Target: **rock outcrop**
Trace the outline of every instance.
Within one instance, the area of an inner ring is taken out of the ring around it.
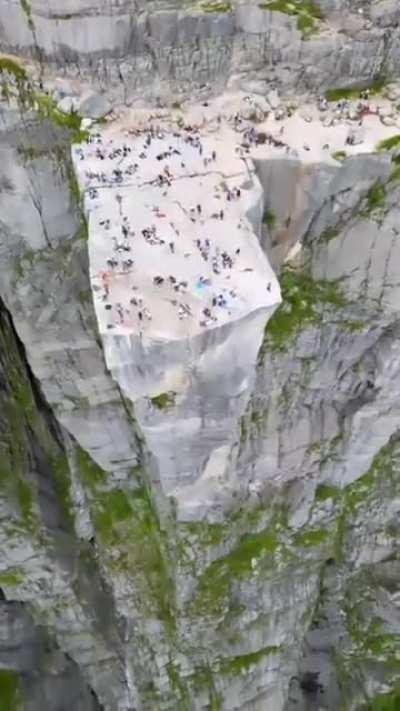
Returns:
[[[1,7],[0,265],[0,708],[44,709],[284,711],[320,709],[397,709],[399,677],[398,557],[400,439],[399,384],[399,159],[398,12],[393,2],[351,4],[342,0],[313,3],[210,3],[92,4],[81,0],[60,6],[25,1]]]

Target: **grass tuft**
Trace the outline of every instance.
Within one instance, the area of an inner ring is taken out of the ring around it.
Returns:
[[[347,156],[346,151],[342,150],[340,150],[331,154],[332,158],[337,161],[340,162],[342,162]]]
[[[379,152],[383,152],[392,150],[400,147],[400,133],[393,136],[383,140],[378,143],[377,149]]]
[[[272,210],[268,209],[267,209],[264,215],[263,219],[263,223],[268,226],[268,228],[272,230],[276,226],[276,222],[277,222],[276,216]]]
[[[387,83],[387,77],[379,77],[374,80],[372,80],[369,86],[338,87],[330,89],[325,92],[325,96],[328,101],[333,102],[345,99],[355,99],[360,97],[360,93],[365,90],[368,89],[371,95],[379,94]]]
[[[367,199],[367,205],[364,212],[365,215],[368,215],[384,206],[386,198],[386,190],[384,184],[379,180],[377,180],[370,189],[367,194],[366,201]]]
[[[310,0],[270,0],[272,1],[259,4],[260,9],[278,12],[293,16],[297,16],[297,28],[302,34],[304,39],[315,31],[316,27],[316,21],[323,20],[320,8]]]
[[[320,304],[325,304],[334,308],[342,308],[348,303],[340,291],[337,283],[322,280],[315,281],[303,273],[286,267],[281,276],[280,283],[283,302],[270,319],[267,324],[265,332],[266,342],[263,347],[270,346],[271,350],[279,351],[283,350],[289,341],[296,337],[306,325],[319,324],[322,319]]]
[[[157,396],[150,398],[151,402],[153,406],[160,410],[166,410],[174,406],[176,397],[176,393],[173,391],[167,391],[169,392],[162,393]]]
[[[22,707],[22,700],[21,695],[20,682],[18,673],[12,670],[2,669],[0,671],[0,707],[1,711],[19,711]]]
[[[220,2],[217,0],[212,0],[209,2],[205,2],[200,4],[201,10],[206,13],[224,13],[231,12],[232,7],[230,2]]]

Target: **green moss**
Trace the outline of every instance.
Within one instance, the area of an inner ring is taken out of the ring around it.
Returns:
[[[109,564],[116,571],[134,578],[142,593],[142,601],[146,614],[154,614],[164,621],[171,634],[175,624],[175,595],[171,578],[168,571],[169,566],[168,551],[165,547],[159,521],[149,491],[144,486],[130,491],[118,489],[96,493],[92,506],[94,524],[105,553],[109,553]]]
[[[182,711],[191,711],[192,707],[191,701],[187,685],[182,679],[179,665],[178,665],[171,662],[166,665],[166,669],[170,680],[171,686],[174,692],[174,698],[175,702],[179,702],[179,709]]]
[[[85,450],[79,447],[77,448],[77,462],[80,475],[84,484],[90,491],[94,492],[97,487],[105,484],[107,479],[107,475],[105,471],[95,463]]]
[[[384,206],[386,198],[386,190],[384,184],[377,180],[370,189],[367,194],[366,201],[367,199],[367,205],[364,214],[368,215]]]
[[[342,150],[340,150],[331,154],[333,159],[339,162],[342,162],[347,156],[346,151]]]
[[[223,674],[235,676],[248,670],[252,666],[257,664],[267,656],[278,655],[281,650],[281,646],[267,646],[255,652],[244,655],[238,656],[228,660],[223,660],[220,665],[220,672]]]
[[[331,240],[336,238],[339,234],[339,232],[338,228],[331,226],[332,227],[327,227],[321,234],[319,238],[320,241],[327,242],[331,241]]]
[[[327,90],[325,94],[326,99],[333,102],[345,99],[354,99],[360,97],[360,93],[367,88],[371,94],[379,94],[387,83],[387,77],[380,76],[371,81],[368,86],[339,87]]]
[[[311,529],[299,533],[295,535],[293,541],[295,546],[305,547],[309,547],[318,546],[325,542],[329,536],[329,532],[325,529]]]
[[[376,634],[367,638],[365,642],[365,646],[369,652],[375,656],[380,656],[395,655],[400,652],[400,640],[398,635],[388,633],[384,634],[380,633],[381,634]]]
[[[7,73],[15,78],[19,82],[24,81],[27,77],[26,71],[22,65],[9,57],[4,56],[0,56],[0,74]]]
[[[383,152],[392,150],[397,148],[400,147],[400,134],[397,134],[389,138],[383,140],[378,144],[377,149],[378,151]]]
[[[392,690],[392,692],[381,694],[376,696],[368,702],[361,707],[360,711],[399,711],[400,707],[400,688]]]
[[[302,14],[302,13],[298,15],[297,27],[304,37],[312,33],[315,29],[315,22],[313,17],[307,14]]]
[[[259,4],[259,8],[264,10],[275,11],[294,16],[297,16],[297,27],[302,32],[303,36],[307,36],[315,30],[316,26],[316,21],[321,20],[322,16],[320,8],[310,0],[272,0],[272,1]]]
[[[326,484],[319,484],[316,489],[315,496],[316,501],[324,501],[330,499],[334,500],[340,498],[341,493],[340,489],[334,486]]]
[[[394,169],[392,170],[388,180],[389,183],[396,183],[400,181],[400,165],[396,165]]]
[[[55,100],[49,95],[37,91],[29,80],[28,76],[24,68],[10,58],[4,57],[0,59],[0,74],[4,72],[12,74],[17,81],[17,98],[23,108],[27,108],[33,110],[37,115],[40,120],[49,120],[57,127],[71,133],[71,142],[76,143],[85,142],[89,136],[89,132],[81,129],[81,117],[77,112],[73,111],[68,113],[64,112],[59,109]]]
[[[284,350],[288,343],[298,336],[301,330],[308,325],[320,325],[322,318],[320,305],[325,305],[335,308],[343,308],[347,303],[339,289],[337,282],[315,281],[302,272],[300,272],[287,268],[282,272],[280,283],[283,302],[270,319],[267,324],[265,333],[266,339],[262,347],[261,356],[266,348],[277,351]]]
[[[197,522],[189,522],[181,524],[181,530],[184,536],[188,534],[193,536],[204,545],[217,545],[223,542],[229,528],[227,524],[210,523],[199,521]]]
[[[81,290],[78,294],[78,298],[81,304],[85,305],[92,302],[92,293],[91,289],[87,289],[85,290]]]
[[[58,499],[65,516],[67,522],[71,529],[74,530],[74,523],[75,519],[73,502],[71,494],[71,489],[70,472],[68,460],[65,455],[60,455],[52,461],[55,483],[55,487]]]
[[[346,505],[351,513],[355,513],[361,504],[362,505],[375,487],[378,478],[383,472],[390,476],[392,471],[392,466],[391,457],[382,450],[375,458],[368,472],[344,489]]]
[[[222,700],[220,695],[217,691],[215,687],[213,675],[210,666],[206,665],[196,667],[194,674],[191,675],[190,679],[192,691],[192,696],[197,698],[199,692],[206,690],[209,696],[209,711],[222,711]]]
[[[18,479],[16,484],[17,488],[17,493],[22,517],[27,527],[31,527],[35,518],[33,512],[33,497],[31,489],[28,483],[22,479]]]
[[[351,333],[359,333],[363,332],[366,327],[366,323],[364,321],[358,320],[346,319],[342,319],[339,323],[343,330],[347,331]]]
[[[105,544],[111,544],[118,543],[120,538],[118,531],[118,525],[123,522],[132,517],[133,511],[127,494],[119,488],[103,495],[95,517],[95,526],[101,538]]]
[[[151,402],[153,406],[160,410],[165,410],[170,408],[174,406],[176,397],[176,393],[172,391],[162,393],[157,396],[150,398]]]
[[[0,711],[17,711],[22,708],[22,697],[18,672],[11,670],[0,669]]]
[[[32,18],[32,14],[31,5],[29,0],[20,0],[21,7],[23,11],[26,16],[30,29],[33,30],[34,28],[34,24]]]
[[[217,0],[213,0],[209,2],[204,2],[200,4],[201,10],[206,13],[224,13],[231,12],[232,7],[230,2],[220,2]]]
[[[370,502],[380,495],[379,488],[383,486],[387,487],[392,496],[398,491],[398,479],[395,466],[398,456],[395,443],[390,441],[376,455],[368,471],[354,482],[342,490],[342,506],[336,522],[335,547],[335,555],[338,560],[342,560],[348,527],[363,512],[368,509]]]
[[[16,587],[24,582],[24,573],[21,569],[17,568],[11,568],[0,572],[0,586],[12,587]]]
[[[267,209],[264,215],[263,219],[263,223],[268,226],[268,228],[272,230],[276,225],[276,216],[271,209]]]
[[[47,119],[60,128],[71,131],[71,141],[74,143],[79,143],[87,141],[90,132],[81,129],[81,117],[77,112],[73,111],[66,113],[58,109],[56,102],[49,96],[42,94],[35,94],[34,98],[37,108],[38,114],[41,119]]]
[[[365,595],[369,593],[368,581],[361,575],[358,586],[350,592],[347,603],[345,606],[346,620],[346,625],[353,644],[353,653],[363,659],[379,658],[380,660],[385,659],[385,661],[396,660],[400,652],[400,636],[394,633],[387,633],[385,629],[385,622],[377,616],[370,621],[368,608],[365,605]]]
[[[269,528],[257,533],[252,533],[242,536],[237,545],[229,554],[215,561],[205,569],[199,580],[198,591],[194,607],[197,613],[210,614],[220,611],[229,593],[231,582],[251,576],[253,570],[253,566],[259,562],[268,565],[273,565],[274,555],[280,548],[280,544],[277,532],[274,528]]]

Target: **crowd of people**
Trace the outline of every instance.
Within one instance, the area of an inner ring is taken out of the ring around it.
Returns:
[[[124,142],[98,133],[93,134],[87,147],[77,147],[76,160],[85,162],[81,174],[86,187],[86,193],[97,222],[96,230],[110,248],[100,275],[100,297],[107,316],[107,329],[125,325],[138,325],[139,334],[143,332],[144,324],[153,320],[152,305],[159,303],[159,296],[175,309],[178,321],[197,318],[199,327],[205,328],[227,319],[239,298],[238,290],[223,278],[236,268],[243,252],[232,234],[231,249],[218,239],[213,238],[210,219],[224,220],[230,205],[242,199],[241,185],[228,185],[222,178],[215,189],[215,197],[226,202],[217,210],[212,209],[213,200],[207,198],[207,204],[188,205],[187,196],[179,201],[180,215],[167,221],[166,208],[159,205],[146,205],[150,218],[146,225],[132,217],[131,201],[138,199],[138,193],[128,189],[132,184],[140,188],[144,186],[157,191],[163,199],[174,182],[184,176],[196,179],[203,169],[212,166],[211,171],[221,171],[216,148],[204,140],[197,129],[189,126],[182,130],[169,133],[158,127],[151,127],[143,131],[135,131],[132,142],[132,131]],[[154,254],[154,274],[150,275],[152,295],[149,299],[150,285],[143,289],[143,275],[136,279],[141,267],[137,254],[140,240],[153,249],[162,249]],[[177,260],[181,273],[172,273],[176,252],[188,259],[199,255],[198,270],[190,281]],[[116,209],[104,216],[102,188],[115,188]],[[128,287],[114,296],[114,290],[119,278],[131,277]],[[237,226],[241,228],[244,220],[241,216]],[[185,226],[185,220],[189,220],[192,227]],[[211,234],[203,236],[208,228]],[[194,236],[198,227],[199,237]]]

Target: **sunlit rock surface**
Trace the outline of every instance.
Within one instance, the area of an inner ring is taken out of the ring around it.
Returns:
[[[60,698],[82,710],[276,711],[398,708],[398,668],[399,354],[399,189],[398,148],[400,88],[395,80],[399,64],[397,11],[392,2],[372,4],[323,0],[320,18],[304,13],[281,12],[241,3],[214,8],[175,4],[55,6],[2,3],[0,75],[2,83],[0,189],[0,589],[5,602],[0,644],[0,694],[24,695],[28,711],[57,707]],[[310,96],[330,88],[360,86],[346,100]],[[115,158],[88,155],[106,144]],[[104,143],[81,141],[86,127]],[[203,148],[190,146],[184,137],[199,135]],[[182,151],[157,160],[157,149]],[[40,683],[36,665],[47,666]],[[149,183],[162,174],[162,188]],[[21,605],[21,615],[13,615],[12,604]],[[359,95],[370,84],[371,96]]]
[[[253,166],[234,132],[227,128],[206,132],[150,126],[148,131],[121,128],[93,134],[90,143],[72,150],[88,219],[90,270],[96,312],[108,367],[124,392],[134,402],[141,398],[151,398],[138,404],[137,415],[152,452],[157,459],[164,491],[181,501],[186,514],[210,506],[211,492],[225,489],[225,497],[235,488],[227,473],[236,422],[246,406],[266,322],[280,301],[279,285],[259,242],[263,209],[263,193]]]

